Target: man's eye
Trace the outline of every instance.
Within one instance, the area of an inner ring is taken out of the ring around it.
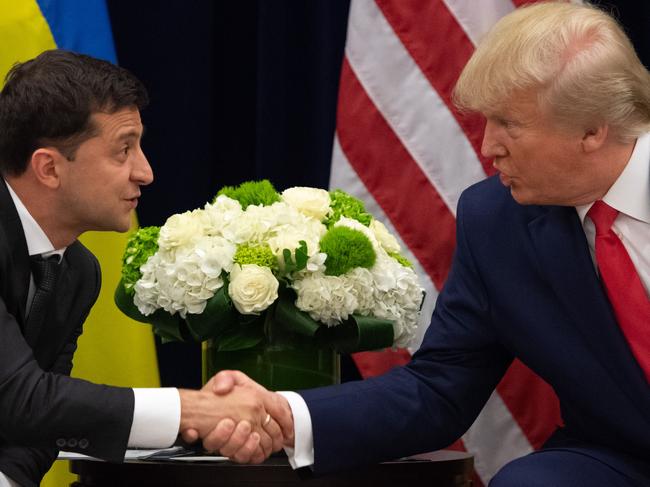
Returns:
[[[129,150],[129,146],[125,146],[122,150],[122,152],[124,155],[128,155]]]
[[[499,119],[498,122],[502,127],[506,128],[510,128],[513,126],[513,122],[509,120],[505,119]]]

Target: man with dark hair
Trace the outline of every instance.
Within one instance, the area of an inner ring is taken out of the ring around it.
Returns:
[[[204,437],[221,420],[227,418],[224,436],[246,437],[240,455],[262,458],[281,447],[282,437],[278,424],[269,417],[274,405],[253,400],[243,389],[219,398],[208,390],[132,389],[98,385],[69,377],[73,354],[85,319],[100,290],[100,270],[97,260],[76,238],[87,230],[127,231],[140,194],[140,187],[153,182],[152,170],[140,147],[143,128],[139,110],[147,104],[147,93],[141,83],[126,70],[101,60],[55,49],[11,69],[0,97],[0,312],[0,485],[37,486],[60,448],[120,462],[127,446],[164,447],[172,445],[180,431]]]

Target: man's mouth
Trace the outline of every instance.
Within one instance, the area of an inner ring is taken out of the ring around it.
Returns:
[[[137,207],[139,195],[138,195],[131,198],[126,198],[126,201],[130,203],[133,208]]]
[[[510,187],[512,182],[512,178],[502,172],[499,173],[499,178],[502,184],[507,187]]]

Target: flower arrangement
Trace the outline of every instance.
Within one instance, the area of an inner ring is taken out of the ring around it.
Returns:
[[[145,227],[131,236],[123,257],[122,278],[114,296],[118,307],[129,316],[152,325],[163,340],[213,340],[219,350],[230,351],[254,347],[264,340],[298,334],[339,351],[349,352],[407,345],[414,333],[423,297],[423,290],[411,265],[401,254],[398,242],[383,224],[366,212],[361,201],[340,190],[329,192],[317,188],[293,187],[279,194],[267,180],[222,188],[215,198],[200,209],[172,215],[162,227]]]

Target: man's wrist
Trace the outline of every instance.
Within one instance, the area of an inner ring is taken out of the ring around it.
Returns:
[[[307,466],[313,465],[314,461],[313,436],[311,417],[309,410],[302,396],[294,392],[284,391],[278,393],[289,403],[293,420],[294,432],[294,438],[293,445],[287,445],[285,448],[290,464],[294,469]]]

